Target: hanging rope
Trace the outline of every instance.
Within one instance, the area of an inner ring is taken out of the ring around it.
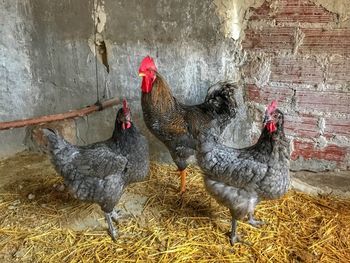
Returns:
[[[97,100],[95,104],[81,109],[68,111],[68,112],[50,115],[42,116],[31,118],[12,121],[4,122],[0,122],[0,130],[5,130],[15,128],[26,127],[24,126],[34,125],[63,120],[73,118],[84,116],[96,111],[100,111],[106,108],[116,105],[120,104],[120,98],[114,98],[107,100],[103,102],[100,101],[99,88],[98,68],[97,49],[97,16],[98,0],[93,0],[93,5],[94,35],[95,64],[96,86],[96,96]]]
[[[97,51],[97,25],[96,21],[97,7],[98,7],[97,2],[96,0],[93,0],[93,14],[94,26],[93,24],[94,30],[94,43],[95,61],[95,66],[96,84],[96,99],[97,97],[96,105],[100,105],[99,87],[98,70]]]

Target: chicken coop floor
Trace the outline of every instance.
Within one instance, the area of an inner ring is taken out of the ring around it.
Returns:
[[[174,166],[152,163],[150,177],[148,181],[134,185],[127,190],[118,206],[125,213],[118,225],[120,235],[117,241],[113,242],[107,233],[103,215],[98,206],[79,202],[70,197],[46,156],[32,153],[22,153],[0,162],[0,262],[183,262],[225,262],[348,262],[350,255],[350,200],[334,198],[330,196],[314,196],[292,191],[280,200],[263,202],[257,207],[256,216],[268,223],[260,228],[255,228],[243,222],[239,223],[238,230],[242,237],[251,244],[237,244],[232,247],[226,234],[230,228],[230,217],[227,209],[218,205],[213,199],[206,194],[202,184],[200,171],[196,167],[189,168],[188,183],[188,190],[181,198],[178,193],[179,181]]]

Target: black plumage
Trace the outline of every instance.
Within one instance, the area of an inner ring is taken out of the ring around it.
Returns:
[[[117,236],[117,232],[112,223],[112,219],[117,221],[118,215],[114,208],[128,184],[145,180],[149,170],[149,159],[148,144],[145,138],[131,121],[131,114],[125,100],[124,105],[118,112],[115,123],[115,127],[111,138],[105,141],[99,142],[85,146],[72,145],[55,132],[49,129],[44,129],[43,131],[48,140],[53,163],[58,173],[63,176],[65,184],[74,197],[80,200],[89,201],[99,204],[105,215],[109,228],[109,232],[114,240]]]

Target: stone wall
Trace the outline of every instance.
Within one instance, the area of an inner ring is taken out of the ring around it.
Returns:
[[[246,99],[251,102],[254,108],[265,104],[272,99],[277,99],[286,114],[286,133],[292,137],[294,149],[292,156],[294,169],[303,169],[320,170],[340,168],[349,170],[350,143],[350,30],[348,17],[344,17],[344,10],[337,12],[329,11],[322,5],[312,1],[302,0],[280,0],[276,1],[265,1],[258,7],[249,9],[246,14],[247,24],[242,43],[248,56],[243,75],[246,85]]]

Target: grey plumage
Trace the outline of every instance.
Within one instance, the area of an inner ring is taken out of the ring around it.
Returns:
[[[130,120],[130,111],[124,112],[121,108],[117,115],[114,132],[111,138],[105,141],[85,146],[80,146],[72,145],[55,132],[49,129],[42,129],[48,140],[53,163],[58,173],[63,176],[65,184],[74,197],[81,200],[97,203],[105,213],[111,236],[114,240],[117,234],[111,222],[111,219],[117,219],[117,214],[114,210],[114,206],[119,200],[126,186],[135,182],[143,181],[148,174],[149,166],[149,161],[148,144],[145,138],[138,130]],[[123,129],[124,123],[129,123],[131,127]]]
[[[257,143],[250,147],[242,149],[237,149],[223,145],[219,141],[217,131],[213,128],[206,133],[202,134],[198,149],[197,158],[199,165],[204,172],[204,180],[207,191],[221,204],[229,208],[232,216],[232,223],[231,244],[238,240],[236,233],[236,220],[240,220],[249,214],[249,222],[253,225],[258,225],[262,223],[254,219],[253,215],[256,204],[263,199],[275,199],[280,197],[287,192],[290,183],[289,170],[289,162],[290,156],[289,147],[289,143],[284,134],[283,129],[283,114],[277,109],[271,113],[267,113],[269,120],[275,122],[277,130],[270,132],[265,126]]]

